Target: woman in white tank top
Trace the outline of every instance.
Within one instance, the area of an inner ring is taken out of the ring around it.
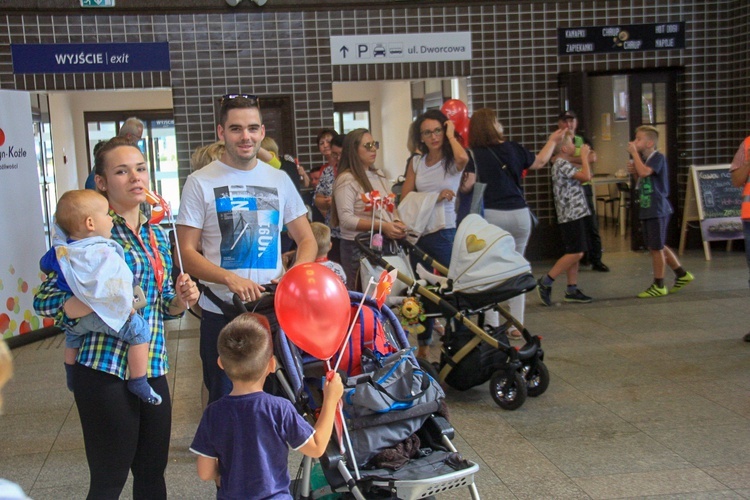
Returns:
[[[450,264],[452,248],[456,230],[455,198],[459,188],[463,171],[469,160],[468,155],[456,135],[454,124],[439,110],[430,110],[417,118],[412,129],[414,143],[418,145],[422,156],[414,156],[407,168],[406,177],[402,190],[402,200],[412,191],[439,193],[435,210],[444,210],[445,220],[444,228],[428,234],[422,234],[416,245],[446,267]],[[432,319],[425,325],[427,330],[418,336],[419,346],[416,356],[426,358],[432,335]],[[417,265],[413,260],[412,265]]]

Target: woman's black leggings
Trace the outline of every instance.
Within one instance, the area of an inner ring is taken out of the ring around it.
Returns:
[[[167,465],[171,427],[171,401],[166,376],[149,379],[149,383],[162,398],[162,403],[157,406],[142,402],[127,389],[125,381],[113,375],[76,364],[73,378],[75,399],[81,422],[90,477],[88,499],[119,499],[130,470],[134,475],[133,490],[133,499],[165,499],[167,495],[164,474]]]

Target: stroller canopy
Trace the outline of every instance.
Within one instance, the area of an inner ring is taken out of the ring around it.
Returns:
[[[508,279],[531,271],[530,265],[524,256],[515,251],[515,241],[510,233],[489,223],[477,214],[470,214],[462,221],[457,230],[453,246],[448,278],[453,280],[453,291],[470,294],[479,293],[492,289]]]

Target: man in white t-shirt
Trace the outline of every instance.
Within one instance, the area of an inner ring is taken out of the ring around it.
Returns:
[[[233,293],[245,301],[258,300],[264,290],[263,285],[279,278],[283,272],[281,254],[281,232],[285,225],[289,235],[297,244],[296,263],[314,262],[318,250],[307,217],[307,210],[289,175],[259,160],[256,156],[265,132],[257,98],[249,95],[227,95],[222,98],[217,134],[225,143],[225,152],[220,159],[191,174],[184,185],[177,223],[177,233],[185,271],[199,279],[221,300],[231,303]],[[232,384],[217,364],[218,354],[216,345],[219,333],[228,321],[216,304],[203,293],[199,302],[203,312],[200,330],[200,352],[203,365],[204,382],[209,392],[209,403],[231,392]]]

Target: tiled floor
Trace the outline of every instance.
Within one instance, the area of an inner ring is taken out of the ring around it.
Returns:
[[[463,392],[447,390],[458,449],[482,466],[476,481],[483,498],[750,498],[750,345],[740,339],[750,329],[747,272],[743,254],[715,251],[713,261],[704,261],[702,251],[691,251],[682,262],[698,279],[678,295],[646,300],[633,298],[650,283],[650,260],[646,254],[628,252],[621,239],[608,239],[605,262],[613,269],[609,274],[582,271],[579,284],[596,301],[587,305],[561,304],[563,285],[555,285],[555,307],[543,308],[534,294],[528,295],[527,324],[532,333],[541,334],[551,375],[550,389],[538,399],[531,398],[516,412],[503,411],[492,402],[486,385]],[[33,499],[84,498],[88,476],[77,413],[70,393],[65,388],[60,337],[15,349],[16,376],[6,388],[6,414],[0,418],[0,476],[18,482]],[[173,430],[167,480],[171,498],[212,498],[214,486],[200,482],[194,472],[194,458],[187,449],[201,414],[200,375],[196,322],[188,318],[171,324],[168,345],[173,369],[170,374],[174,403]],[[533,264],[536,276],[549,268],[550,261]],[[463,492],[444,497],[469,498]],[[128,484],[122,498],[131,498]]]

